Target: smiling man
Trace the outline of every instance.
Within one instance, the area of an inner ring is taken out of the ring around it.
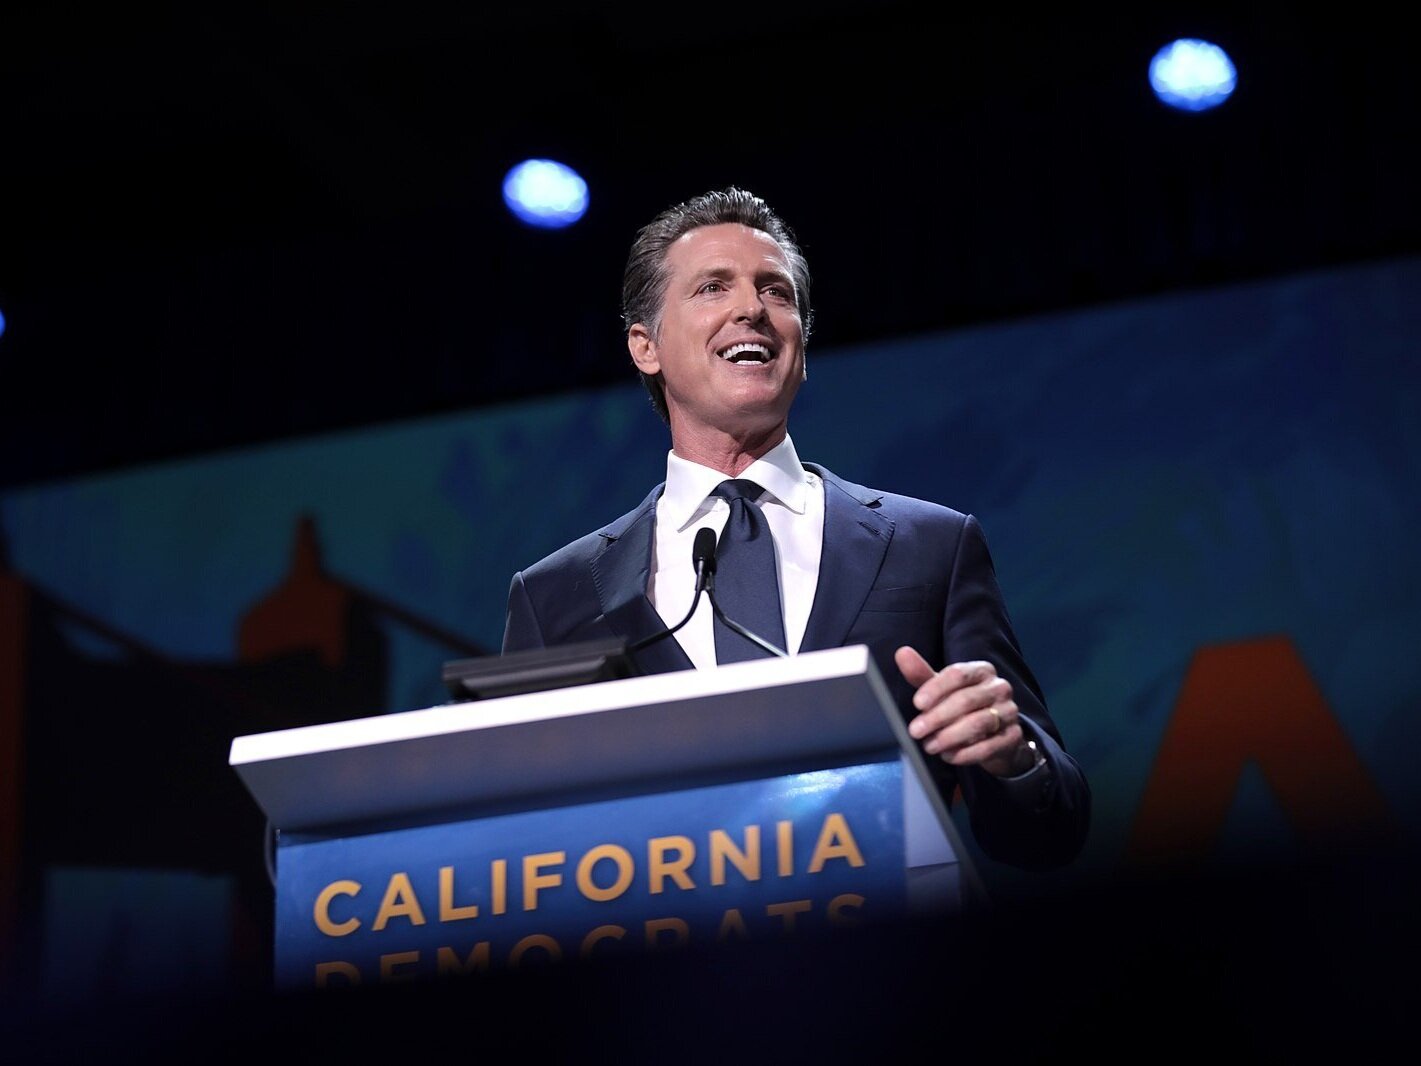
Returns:
[[[636,647],[636,663],[646,673],[702,668],[770,654],[763,642],[791,653],[867,644],[949,802],[961,790],[978,844],[997,861],[1025,868],[1058,868],[1080,853],[1089,825],[1090,795],[1085,776],[1065,747],[1013,632],[982,531],[973,517],[940,505],[856,485],[799,458],[788,432],[789,411],[806,376],[805,349],[812,321],[809,268],[788,226],[759,197],[734,187],[700,196],[663,211],[636,235],[624,273],[623,312],[630,355],[671,435],[666,477],[636,509],[512,577],[503,648],[508,652],[615,636]],[[710,528],[719,538],[717,586],[725,614],[764,641],[750,641],[715,617],[704,598],[688,621],[696,583],[692,552],[701,529]]]

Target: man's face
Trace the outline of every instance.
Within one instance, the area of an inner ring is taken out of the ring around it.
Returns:
[[[674,442],[711,431],[743,439],[772,432],[783,426],[805,372],[802,327],[789,263],[779,245],[765,232],[732,222],[690,230],[670,246],[666,258],[669,275],[659,327],[653,335],[642,323],[633,326],[627,339],[635,362],[646,374],[661,372]]]

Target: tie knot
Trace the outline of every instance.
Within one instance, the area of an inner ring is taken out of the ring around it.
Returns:
[[[718,496],[732,502],[737,499],[748,501],[757,500],[765,491],[763,487],[752,481],[745,479],[724,480],[713,490],[712,495]]]

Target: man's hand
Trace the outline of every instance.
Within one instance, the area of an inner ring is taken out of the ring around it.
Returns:
[[[919,713],[908,725],[910,735],[921,742],[925,753],[937,755],[953,766],[979,765],[996,776],[1013,776],[1030,768],[1030,760],[1010,683],[997,675],[994,665],[983,660],[950,664],[936,673],[919,652],[906,645],[896,650],[895,662],[906,681],[917,689],[912,702]]]

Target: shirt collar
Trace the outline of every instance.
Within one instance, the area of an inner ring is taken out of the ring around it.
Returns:
[[[719,484],[727,479],[724,473],[679,457],[673,451],[668,453],[666,484],[660,503],[660,515],[680,531],[695,518],[705,500]],[[763,456],[752,463],[739,477],[760,484],[767,493],[796,514],[803,514],[807,508],[810,476],[800,461],[790,437],[787,433],[782,441]]]

